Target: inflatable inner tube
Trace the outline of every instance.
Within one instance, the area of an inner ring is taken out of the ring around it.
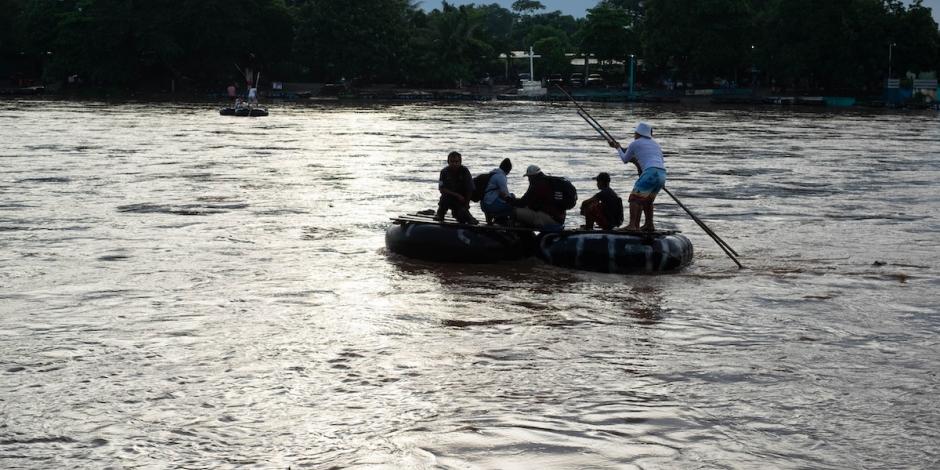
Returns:
[[[417,259],[438,262],[473,263],[492,263],[500,261],[518,259],[531,256],[535,238],[533,232],[503,230],[485,226],[470,226],[457,224],[404,221],[399,220],[388,228],[385,236],[386,246],[390,252]]]
[[[591,271],[610,273],[652,273],[674,271],[684,267],[691,263],[693,256],[693,247],[688,238],[676,232],[656,232],[650,233],[611,231],[574,231],[576,232],[543,233],[538,236],[537,255],[545,261],[556,266]]]

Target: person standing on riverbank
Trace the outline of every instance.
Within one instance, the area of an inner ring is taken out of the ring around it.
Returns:
[[[458,223],[475,225],[479,223],[469,212],[470,197],[473,190],[473,180],[468,168],[462,165],[462,156],[459,152],[451,151],[447,158],[447,167],[441,170],[438,184],[441,195],[434,220],[443,221],[449,209]]]
[[[660,190],[666,185],[666,169],[662,150],[659,144],[652,137],[652,127],[644,122],[639,122],[634,130],[634,140],[625,150],[616,143],[611,142],[611,146],[617,149],[621,161],[625,163],[632,163],[636,166],[639,176],[628,199],[630,219],[624,230],[638,230],[653,231],[653,203]],[[640,228],[641,211],[645,216],[645,224]]]

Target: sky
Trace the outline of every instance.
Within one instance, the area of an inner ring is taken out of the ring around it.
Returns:
[[[547,11],[554,11],[558,10],[576,17],[581,17],[585,16],[586,10],[598,4],[597,0],[540,0],[543,5],[545,5]],[[506,8],[510,8],[514,0],[449,0],[451,4],[457,5],[475,3],[479,5],[486,4],[497,3]],[[940,0],[924,0],[924,5],[931,8],[933,12],[933,16],[940,24]],[[428,10],[440,7],[441,2],[438,0],[421,0],[421,6]]]

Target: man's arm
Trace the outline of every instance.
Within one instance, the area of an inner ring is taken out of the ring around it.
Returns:
[[[461,194],[441,186],[440,188],[440,192],[445,195],[449,195],[455,197],[461,203],[465,202],[468,198]]]
[[[468,168],[464,167],[462,170],[465,180],[463,198],[464,196],[464,204],[469,205],[474,188],[474,184],[472,176],[470,173]]]
[[[439,177],[439,190],[442,195],[449,195],[457,199],[459,202],[464,203],[466,200],[464,196],[456,192],[445,187],[445,182],[444,184],[446,170],[442,170]]]
[[[633,160],[635,160],[635,156],[631,150],[631,146],[626,149],[620,148],[618,147],[617,152],[618,150],[618,155],[623,163],[629,163]]]
[[[506,200],[511,198],[511,194],[508,189],[508,182],[505,176],[502,176],[496,183],[500,198]]]
[[[529,201],[534,197],[534,185],[530,184],[525,193],[521,198],[511,199],[507,201],[512,205],[516,207],[526,207],[529,205]]]

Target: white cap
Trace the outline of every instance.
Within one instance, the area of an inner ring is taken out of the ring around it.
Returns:
[[[639,122],[634,130],[635,133],[640,135],[644,137],[651,138],[652,136],[652,129],[650,125],[644,122]]]
[[[536,165],[529,165],[526,170],[524,176],[532,176],[541,173],[541,169]]]

